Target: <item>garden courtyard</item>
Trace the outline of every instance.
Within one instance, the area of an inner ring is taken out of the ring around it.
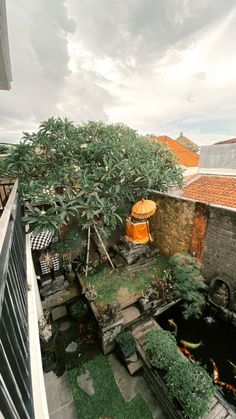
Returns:
[[[219,354],[213,350],[214,360],[206,344],[208,332],[202,338],[204,315],[212,319],[211,324],[221,325],[220,332],[212,335],[212,341],[226,329],[230,343],[235,335],[235,328],[228,330],[218,317],[218,312],[204,314],[209,305],[208,288],[201,274],[201,267],[190,246],[193,237],[187,236],[195,221],[189,218],[195,212],[187,207],[193,203],[184,203],[182,207],[174,201],[174,213],[170,214],[170,206],[167,191],[170,185],[182,186],[183,176],[182,170],[172,153],[163,145],[151,142],[123,124],[109,124],[90,122],[78,126],[66,119],[50,118],[39,125],[38,133],[24,133],[22,142],[0,163],[0,175],[12,180],[19,178],[19,193],[24,212],[23,223],[28,227],[32,253],[44,315],[38,317],[42,359],[51,418],[112,419],[134,418],[201,419],[235,418],[225,399],[235,407],[236,392],[233,373],[236,361],[233,354],[224,350]],[[165,214],[173,232],[172,237],[161,236],[165,246],[152,240],[151,219],[156,222],[155,213],[161,212],[152,192],[160,191],[159,205],[163,205],[155,234],[159,234],[166,222]],[[226,313],[229,319],[235,319],[235,314],[226,309],[231,301],[228,284],[221,284],[215,291],[220,313]],[[172,307],[180,309],[180,315],[169,313]],[[158,315],[166,315],[160,327]],[[172,242],[180,250],[171,252]],[[219,390],[224,393],[225,400],[219,395]],[[161,255],[162,246],[163,253],[172,257],[168,258]]]

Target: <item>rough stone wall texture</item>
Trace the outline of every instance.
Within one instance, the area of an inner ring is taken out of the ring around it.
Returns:
[[[195,209],[195,203],[187,200],[186,201],[177,197],[173,197],[159,194],[155,194],[151,197],[157,204],[157,210],[154,216],[150,218],[150,229],[154,240],[154,244],[159,248],[161,253],[167,256],[171,256],[178,252],[190,252],[191,248],[193,224]]]
[[[236,282],[236,212],[232,210],[214,207],[211,207],[208,222],[204,247],[202,257],[202,272],[208,283],[215,276],[219,274],[224,274],[231,278],[235,278]]]
[[[209,207],[207,204],[199,203],[201,202],[196,202],[194,218],[193,223],[193,231],[190,251],[195,254],[196,258],[200,263],[201,261],[204,245],[208,220],[209,214]]]

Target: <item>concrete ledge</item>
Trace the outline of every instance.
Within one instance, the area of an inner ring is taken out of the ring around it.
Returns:
[[[43,314],[34,268],[31,254],[30,239],[27,235],[26,240],[27,275],[28,287],[29,288],[28,295],[28,316],[29,338],[30,361],[31,371],[31,377],[33,397],[34,417],[36,419],[49,419],[48,407],[45,388],[40,346],[38,322],[39,317]]]

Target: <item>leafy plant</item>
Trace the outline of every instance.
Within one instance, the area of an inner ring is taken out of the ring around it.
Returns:
[[[201,276],[200,271],[195,261],[195,258],[190,255],[186,253],[178,253],[170,258],[170,263],[172,270],[173,276],[175,280],[173,287],[173,294],[175,298],[179,298],[184,301],[183,306],[183,314],[186,320],[187,319],[192,316],[196,318],[201,317],[205,304],[205,298],[201,292],[204,287]]]
[[[125,332],[121,332],[116,338],[116,342],[119,347],[124,358],[126,358],[133,354],[135,351],[136,347],[136,343],[135,339],[130,331],[123,331]]]
[[[70,253],[79,243],[82,247],[83,246],[85,245],[86,241],[81,238],[81,234],[79,232],[75,231],[67,231],[62,237],[61,236],[59,241],[55,243],[51,246],[53,250],[57,252],[62,256],[66,253]]]
[[[9,151],[9,147],[5,145],[1,144],[0,145],[0,154],[7,154]]]
[[[81,299],[78,299],[71,305],[69,310],[71,315],[72,316],[76,318],[80,318],[85,317],[88,312],[88,306],[86,302]]]
[[[192,419],[202,418],[208,409],[209,402],[214,393],[214,387],[211,378],[203,368],[197,362],[191,363],[182,357],[176,359],[175,362],[171,363],[166,376],[166,383],[171,396],[178,399],[183,407],[185,416]]]
[[[22,219],[24,223],[29,225],[29,231],[34,233],[35,235],[38,234],[44,230],[48,230],[53,234],[54,234],[61,224],[61,220],[58,214],[56,213],[55,208],[49,208],[46,210],[41,210],[37,207],[34,207],[28,204],[27,207],[26,214]]]
[[[146,334],[146,338],[147,348],[149,359],[151,364],[156,367],[162,369],[168,369],[171,364],[180,356],[180,354],[177,348],[176,341],[173,335],[169,332],[165,331],[161,328],[151,328]]]

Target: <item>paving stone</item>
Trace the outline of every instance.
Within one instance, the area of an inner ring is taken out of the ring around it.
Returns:
[[[66,348],[65,351],[68,353],[72,353],[76,352],[77,348],[78,348],[78,344],[77,343],[72,341]]]
[[[67,373],[60,377],[57,377],[55,373],[52,372],[44,374],[47,399],[48,403],[48,407],[50,419],[74,419],[78,418],[78,416],[74,404],[69,383]]]
[[[67,332],[65,331],[69,330],[71,324],[70,321],[66,321],[62,323],[61,324],[59,328],[59,331],[62,332]]]
[[[67,374],[66,372],[64,375],[57,380],[56,386],[56,390],[60,395],[60,406],[63,406],[71,402],[71,392]]]
[[[123,397],[126,402],[132,400],[138,393],[142,396],[150,410],[152,414],[153,419],[166,419],[166,417],[162,411],[150,389],[143,375],[138,373],[134,376],[130,375],[124,365],[120,363],[114,354],[109,354],[108,357],[109,364],[110,364],[117,384],[120,390]]]
[[[80,374],[77,378],[77,383],[79,388],[80,388],[87,394],[91,397],[95,394],[95,391],[93,385],[93,381],[88,370],[86,370],[85,373]]]
[[[67,310],[65,305],[60,305],[62,306],[57,307],[51,311],[53,320],[54,321],[66,316],[67,314]]]
[[[127,366],[129,373],[132,375],[136,372],[143,367],[143,361],[140,359],[139,359],[135,362],[131,363],[128,365]]]

